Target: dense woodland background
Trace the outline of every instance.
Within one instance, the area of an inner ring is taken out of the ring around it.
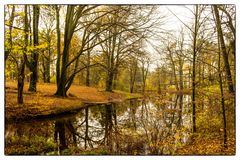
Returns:
[[[236,34],[235,27],[236,17],[235,5],[178,5],[189,13],[186,17],[187,21],[184,20],[165,5],[4,5],[5,10],[4,14],[5,20],[5,82],[17,81],[17,102],[20,104],[24,103],[23,96],[24,83],[29,82],[29,91],[38,92],[38,84],[51,83],[56,85],[55,96],[66,97],[70,95],[68,91],[72,84],[100,88],[110,92],[117,90],[133,93],[140,93],[146,96],[152,93],[161,95],[169,92],[191,95],[192,117],[192,132],[197,133],[198,129],[202,131],[217,132],[222,135],[223,146],[227,149],[227,141],[235,141],[235,57],[235,43]],[[177,18],[182,26],[177,29],[168,29],[166,25],[172,26],[177,25],[171,21],[171,16]]]

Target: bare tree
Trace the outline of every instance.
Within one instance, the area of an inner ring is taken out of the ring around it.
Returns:
[[[130,60],[129,66],[130,80],[130,93],[133,93],[134,91],[134,87],[136,79],[136,75],[138,67],[138,63],[137,58],[133,57],[131,57]]]
[[[221,57],[220,50],[221,52],[220,45],[220,39],[218,39],[218,49],[219,47],[218,56],[218,68],[219,82],[219,86],[221,94],[221,104],[222,108],[223,124],[223,132],[224,130],[223,141],[224,147],[227,148],[227,132],[226,128],[227,130],[226,121],[225,106],[225,101],[223,89],[222,77],[221,64]]]
[[[221,25],[221,21],[220,20],[218,6],[216,5],[213,6],[216,22],[217,31],[220,42],[221,50],[224,61],[226,72],[226,76],[228,87],[228,89],[230,93],[234,93],[234,89],[231,73],[230,67],[228,59],[228,56],[224,40],[223,33]]]
[[[57,73],[57,90],[55,95],[66,97],[67,96],[67,92],[71,85],[77,73],[80,72],[88,66],[79,67],[79,60],[80,56],[87,52],[89,50],[93,48],[106,40],[106,39],[96,43],[88,48],[86,45],[96,38],[99,33],[102,32],[110,26],[106,25],[101,27],[95,27],[100,23],[98,20],[108,14],[108,11],[103,11],[100,15],[98,14],[95,15],[94,9],[99,6],[93,5],[95,6],[79,5],[78,6],[72,5],[68,5],[67,8],[64,33],[64,40],[63,51],[61,57],[60,63],[58,63],[59,57],[57,59],[57,63],[61,66],[56,68],[61,69],[61,71]],[[74,55],[70,55],[71,42],[73,35],[76,31],[81,31],[81,41],[79,50]],[[86,20],[86,16],[90,18],[89,20]],[[82,23],[78,22],[83,19]],[[74,68],[71,71],[70,68]]]
[[[43,79],[45,83],[50,83],[50,68],[53,57],[53,52],[55,48],[53,48],[55,39],[54,33],[55,27],[54,29],[55,17],[54,9],[53,7],[48,5],[49,6],[46,6],[42,7],[40,16],[43,23],[42,26],[42,30],[40,33],[40,38],[42,43],[46,43],[47,45],[47,47],[42,49],[40,56],[41,62],[42,70],[38,69],[41,71],[42,71]]]
[[[60,17],[59,13],[60,9],[60,6],[56,5],[55,4],[56,16],[56,22],[57,38],[57,53],[56,68],[56,78],[57,86],[59,85],[60,77],[60,62],[61,54],[60,56],[61,48],[61,38],[60,23]]]
[[[195,97],[196,93],[195,89],[196,91],[196,62],[197,46],[196,47],[197,38],[199,27],[198,22],[199,24],[199,10],[198,5],[196,5],[195,10],[195,18],[194,31],[192,32],[193,40],[193,49],[192,47],[193,53],[192,70],[192,120],[193,126],[192,126],[193,128],[192,129],[193,133],[196,132],[196,102]]]
[[[140,61],[141,66],[142,78],[142,84],[143,82],[142,87],[142,93],[145,94],[146,86],[146,82],[149,71],[150,59],[150,58],[145,55],[144,55],[142,56],[141,56],[139,61]]]

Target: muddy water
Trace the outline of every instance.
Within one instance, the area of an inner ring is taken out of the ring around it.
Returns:
[[[5,129],[5,154],[40,154],[47,155],[51,154],[55,155],[62,154],[103,154],[126,155],[173,155],[178,148],[189,141],[189,135],[191,127],[190,97],[186,95],[172,95],[166,100],[156,99],[134,100],[130,100],[120,103],[91,106],[80,110],[77,114],[58,117],[50,119],[34,120],[22,122],[6,122]]]

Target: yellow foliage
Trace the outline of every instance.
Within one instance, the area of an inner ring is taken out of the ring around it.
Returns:
[[[176,133],[174,137],[175,137],[176,140],[180,140],[181,138],[179,133]]]

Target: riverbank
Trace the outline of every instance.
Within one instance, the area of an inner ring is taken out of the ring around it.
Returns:
[[[35,93],[27,91],[29,84],[25,82],[24,89],[24,95],[23,93],[24,100],[24,104],[21,105],[17,104],[17,82],[5,82],[5,116],[6,120],[18,120],[23,119],[45,117],[49,117],[55,115],[67,113],[71,113],[86,106],[88,104],[98,104],[116,102],[120,102],[129,99],[135,98],[139,98],[142,96],[139,94],[132,94],[122,91],[106,92],[102,89],[91,87],[72,85],[69,90],[67,98],[62,98],[54,96],[56,89],[56,85],[54,84],[39,83],[37,86],[37,92]]]

